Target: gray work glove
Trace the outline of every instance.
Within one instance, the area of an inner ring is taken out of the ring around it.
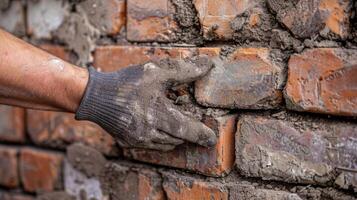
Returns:
[[[204,146],[213,146],[216,142],[216,136],[212,130],[199,121],[186,116],[179,111],[165,96],[165,92],[167,88],[175,84],[191,82],[198,79],[206,74],[214,65],[205,57],[199,57],[194,60],[162,60],[159,64],[149,63],[142,65],[133,66],[111,73],[102,73],[97,71],[93,68],[89,68],[90,75],[86,90],[75,116],[76,120],[88,120],[98,124],[114,137],[122,147],[127,147],[144,148],[162,150],[170,150],[186,141],[197,143]]]

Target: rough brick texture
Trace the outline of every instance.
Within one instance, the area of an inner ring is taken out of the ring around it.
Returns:
[[[169,0],[155,0],[151,1],[141,0],[127,0],[127,39],[130,41],[156,41],[165,42],[173,40],[175,30],[177,29],[177,25],[173,18],[174,10],[173,6]]]
[[[269,50],[264,48],[239,48],[232,53],[224,60],[217,59],[216,66],[207,76],[196,82],[195,87],[195,96],[198,102],[203,105],[212,107],[231,108],[256,109],[272,108],[277,107],[282,100],[282,94],[279,89],[282,81],[282,69],[272,62],[269,57]],[[201,55],[208,55],[213,57],[217,57],[220,49],[210,48],[199,49]]]
[[[218,141],[215,147],[208,149],[203,147],[199,147],[191,144],[184,144],[169,152],[149,151],[150,150],[130,149],[124,150],[124,155],[131,158],[142,161],[157,164],[174,167],[186,169],[212,176],[221,176],[229,173],[233,166],[234,160],[234,136],[236,115],[226,116],[218,118],[216,120],[218,124]],[[213,125],[206,124],[211,127]]]
[[[23,148],[20,153],[20,171],[21,181],[23,185],[25,191],[30,192],[47,192],[62,188],[62,164],[63,156],[60,154],[42,151],[29,148]]]
[[[18,186],[19,184],[18,165],[18,161],[17,156],[18,152],[17,149],[5,146],[0,146],[0,185],[7,188],[14,188]]]
[[[335,185],[346,188],[352,187],[356,188],[356,178],[354,173],[349,173],[349,169],[356,169],[356,154],[355,150],[356,146],[354,139],[357,133],[357,125],[348,123],[334,123],[323,120],[310,119],[306,119],[299,117],[286,115],[283,113],[276,116],[280,119],[248,115],[241,117],[238,123],[236,138],[236,142],[237,167],[241,173],[247,176],[260,177],[266,180],[275,180],[298,183],[328,185]]]
[[[246,11],[250,7],[254,4],[254,1],[234,0],[225,0],[221,1],[211,0],[194,0],[194,5],[197,10],[201,26],[202,26],[204,37],[208,39],[214,37],[217,39],[232,39],[233,35],[233,31],[231,27],[231,23],[236,16],[240,15]]]
[[[276,0],[267,0],[268,4],[273,12],[277,13],[277,19],[293,33],[296,37],[305,38],[311,37],[317,34],[321,31],[323,35],[327,36],[330,32],[342,38],[348,37],[349,32],[349,21],[351,13],[351,1],[349,0],[303,0],[295,2],[285,2],[283,3]]]
[[[32,141],[37,145],[51,147],[56,148],[65,149],[66,145],[77,142],[81,142],[90,146],[91,146],[108,155],[116,155],[118,151],[116,144],[113,138],[96,124],[89,122],[80,122],[75,120],[73,114],[54,112],[43,111],[27,110],[27,130]]]
[[[25,119],[24,113],[24,109],[2,105],[0,107],[0,141],[21,143],[25,141],[25,136],[24,117]]]
[[[314,49],[304,51],[303,53],[291,56],[289,63],[288,80],[285,93],[286,97],[287,107],[294,110],[301,111],[305,111],[330,114],[334,115],[357,116],[357,93],[356,89],[357,81],[356,77],[357,75],[357,50],[335,49]]]

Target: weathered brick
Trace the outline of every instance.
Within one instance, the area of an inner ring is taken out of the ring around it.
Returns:
[[[65,113],[44,111],[28,110],[27,113],[27,130],[30,137],[33,142],[38,145],[56,148],[64,149],[69,144],[77,142],[81,142],[95,148],[101,152],[107,155],[117,155],[118,151],[115,140],[112,137],[96,124],[89,122],[80,121],[76,121],[73,114]]]
[[[66,51],[64,47],[59,45],[45,44],[43,44],[38,47],[40,48],[51,54],[52,54],[66,61],[71,62],[69,61],[73,60],[71,56],[70,52]]]
[[[67,161],[65,164],[65,189],[67,193],[80,199],[81,196],[85,195],[89,199],[95,198],[95,199],[136,200],[146,199],[159,200],[164,200],[164,195],[161,184],[162,180],[158,173],[155,172],[146,168],[139,168],[126,164],[107,161],[101,153],[90,147],[78,144],[70,146],[67,150]]]
[[[89,21],[95,28],[99,29],[102,34],[114,35],[118,33],[122,28],[125,24],[125,0],[107,0],[109,1],[94,0],[82,1],[82,2],[78,4],[78,10],[85,13]]]
[[[278,200],[301,200],[301,198],[297,194],[284,191],[279,191],[267,189],[258,189],[251,185],[237,184],[233,185],[235,186],[230,186],[229,195],[229,199],[232,200],[242,199],[255,200],[273,200],[271,199]]]
[[[142,0],[127,0],[127,39],[130,41],[151,41],[166,42],[174,40],[175,32],[177,29],[177,25],[175,21],[173,16],[174,12],[174,8],[172,4],[169,0],[154,0],[150,1]]]
[[[118,70],[127,67],[131,65],[135,65],[142,64],[149,61],[158,61],[158,60],[170,57],[171,58],[184,58],[192,56],[196,51],[195,49],[183,48],[171,48],[169,47],[165,48],[145,47],[123,46],[103,46],[97,48],[94,55],[94,66],[102,71],[109,72]]]
[[[250,7],[254,4],[254,1],[234,0],[219,0],[221,1],[213,0],[194,0],[194,4],[198,13],[199,20],[202,27],[204,35],[207,38],[216,37],[216,39],[231,39],[233,35],[233,31],[231,27],[231,23],[236,16],[243,13]]]
[[[212,107],[231,108],[256,109],[276,108],[282,101],[282,93],[280,89],[282,80],[282,70],[275,63],[270,60],[269,54],[269,50],[264,48],[240,48],[235,51],[224,60],[220,60],[216,61],[216,66],[205,77],[195,82],[195,96],[198,103],[203,105]],[[204,48],[199,50],[201,54],[205,54],[214,57],[218,57],[219,53],[218,49]]]
[[[52,39],[52,32],[57,30],[63,22],[65,18],[68,14],[70,6],[68,2],[64,0],[53,0],[49,1],[45,0],[30,0],[27,5],[27,33],[32,35],[37,38],[42,39]]]
[[[336,184],[340,187],[352,187],[357,188],[356,175],[348,172],[348,169],[355,169],[357,165],[356,143],[357,125],[345,122],[335,122],[331,120],[313,119],[309,119],[305,117],[288,115],[286,113],[276,114],[276,118],[250,115],[245,115],[240,118],[237,126],[236,143],[237,167],[243,175],[251,177],[260,177],[265,180],[276,180],[290,182],[309,184],[329,185]]]
[[[219,134],[216,146],[212,148],[206,148],[191,144],[184,144],[177,147],[173,151],[163,152],[150,150],[134,149],[124,149],[124,156],[137,160],[156,164],[180,168],[194,171],[211,176],[222,176],[230,172],[234,162],[234,136],[236,115],[229,115],[227,116],[216,118]],[[211,127],[213,125],[206,124]]]
[[[18,162],[17,155],[18,153],[17,149],[9,147],[4,146],[0,146],[0,185],[9,188],[15,188],[19,185],[18,166]]]
[[[20,171],[21,181],[23,185],[25,191],[30,192],[49,192],[58,189],[62,189],[62,164],[63,156],[60,154],[54,153],[28,148],[23,148],[20,152]]]
[[[285,95],[287,107],[294,110],[330,114],[334,115],[357,116],[357,93],[356,89],[357,81],[356,77],[357,75],[357,50],[337,49],[310,49],[300,54],[291,56],[289,62],[288,79],[285,91]]]
[[[335,34],[342,38],[346,38],[349,33],[349,19],[351,15],[351,5],[352,1],[348,0],[301,0],[296,3],[290,2],[286,2],[274,0],[268,0],[268,5],[273,11],[277,13],[277,19],[286,27],[297,37],[304,38],[308,38],[312,37],[320,32],[330,32]]]
[[[2,11],[0,8],[0,27],[10,32],[19,36],[20,36],[24,35],[26,31],[25,24],[25,19],[24,15],[25,15],[24,9],[21,1],[19,0],[12,0]]]
[[[101,180],[104,185],[105,190],[107,191],[112,199],[123,200],[140,200],[144,199],[161,200],[165,200],[164,192],[162,188],[162,181],[161,176],[157,173],[149,169],[143,168],[136,168],[125,165],[114,163],[109,164],[105,173],[107,176]]]
[[[225,188],[223,184],[201,180],[186,176],[181,176],[172,172],[170,173],[165,173],[163,179],[164,177],[163,187],[168,199],[173,200],[191,199],[210,200],[228,200],[228,193],[227,188]]]
[[[25,141],[25,131],[24,122],[25,118],[24,113],[24,109],[20,108],[3,105],[1,105],[0,108],[0,141],[11,142],[19,142],[21,143]]]

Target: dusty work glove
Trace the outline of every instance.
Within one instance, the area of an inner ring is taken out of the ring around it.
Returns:
[[[204,146],[213,146],[216,142],[216,137],[213,131],[199,121],[186,116],[179,111],[165,96],[165,92],[167,88],[175,84],[191,82],[205,75],[214,66],[206,57],[199,57],[194,60],[179,61],[175,60],[164,60],[157,64],[151,63],[147,63],[143,65],[133,66],[111,73],[104,73],[98,72],[93,68],[89,69],[90,76],[84,96],[75,116],[76,120],[88,120],[98,124],[113,136],[122,147],[127,147],[144,148],[162,150],[170,150],[186,141],[197,143]]]

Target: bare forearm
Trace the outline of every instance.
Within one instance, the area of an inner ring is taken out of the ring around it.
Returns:
[[[0,29],[0,103],[38,109],[51,110],[58,110],[71,112],[75,112],[78,106],[84,91],[88,78],[88,73],[85,69],[77,67],[26,43],[5,32]]]

